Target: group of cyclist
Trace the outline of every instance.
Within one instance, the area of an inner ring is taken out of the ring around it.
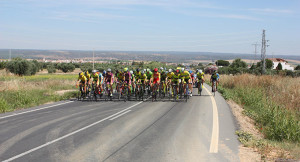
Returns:
[[[104,70],[101,74],[98,70],[93,70],[91,75],[88,71],[79,73],[77,84],[86,92],[88,91],[87,87],[92,84],[96,85],[96,89],[101,96],[104,91],[104,86],[110,89],[111,91],[110,95],[112,96],[113,88],[113,84],[116,83],[116,90],[118,93],[120,85],[127,86],[127,87],[131,93],[132,88],[135,89],[139,86],[144,86],[144,91],[146,85],[150,85],[151,91],[156,91],[161,84],[167,87],[171,85],[172,88],[176,88],[178,93],[179,89],[179,86],[173,86],[182,83],[183,87],[184,94],[188,94],[192,97],[192,89],[196,81],[198,86],[203,86],[204,80],[204,72],[201,70],[197,70],[194,74],[192,70],[187,70],[184,68],[179,67],[175,69],[171,69],[167,70],[162,67],[160,69],[156,68],[153,69],[153,73],[150,69],[142,69],[144,70],[137,69],[134,71],[131,70],[130,72],[128,68],[124,68],[122,71],[116,70],[115,75],[110,68],[106,71]],[[219,81],[219,75],[215,70],[211,76],[210,82],[214,83],[216,80],[216,88]],[[187,88],[189,92],[186,93]]]

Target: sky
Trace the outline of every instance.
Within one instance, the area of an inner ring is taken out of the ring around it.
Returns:
[[[247,53],[254,53],[254,43],[261,44],[262,30],[265,29],[268,42],[267,54],[282,55],[300,55],[300,0],[0,0],[0,49],[39,49],[62,50],[95,50],[140,51],[181,51],[204,52]],[[260,45],[257,51],[260,55]]]

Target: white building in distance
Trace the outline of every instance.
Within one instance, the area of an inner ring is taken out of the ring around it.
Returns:
[[[290,66],[286,60],[279,58],[267,58],[272,61],[273,61],[273,67],[271,68],[276,69],[279,63],[281,63],[282,67],[282,70],[290,70],[294,71],[294,67]]]

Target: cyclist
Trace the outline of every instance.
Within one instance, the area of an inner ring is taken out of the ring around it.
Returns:
[[[129,92],[131,92],[131,86],[130,88],[131,82],[131,74],[128,70],[128,68],[124,68],[124,79],[123,79],[127,85],[128,87]]]
[[[216,92],[217,90],[218,83],[219,77],[219,75],[216,71],[215,69],[211,76],[210,81],[212,84],[212,91],[213,93],[214,81],[216,81]]]
[[[96,89],[94,89],[99,95],[100,93],[100,89],[99,91],[100,85],[100,78],[98,72],[97,74],[97,70],[93,70],[92,73],[91,78],[93,78],[93,84],[96,84],[94,88]]]
[[[192,88],[191,84],[189,84],[191,81],[190,73],[183,68],[181,68],[181,72],[180,74],[182,82],[184,86],[183,85],[184,90],[184,94],[186,94],[186,86],[188,86],[190,91],[190,96],[192,96]]]
[[[172,82],[171,82],[173,86],[173,91],[175,88],[175,86],[177,86],[176,90],[176,94],[178,94],[179,90],[179,83],[180,83],[179,79],[181,78],[180,74],[180,70],[178,68],[172,76]]]
[[[87,84],[88,92],[90,92],[90,84],[91,76],[87,70],[84,74],[87,79]]]
[[[197,82],[197,89],[198,87],[198,86],[202,86],[203,88],[204,78],[204,72],[203,74],[202,70],[197,70],[196,75],[198,82],[197,80],[198,84]]]
[[[165,89],[167,81],[167,74],[164,70],[164,68],[161,73],[161,84],[162,82],[161,87],[162,85],[161,89],[162,87],[162,92],[165,93]]]
[[[195,75],[192,70],[189,71],[190,75],[192,84],[192,88],[195,83]]]
[[[146,76],[145,71],[141,71],[141,74],[138,76],[137,83],[142,83],[144,90],[144,94],[145,92],[145,87],[147,80],[147,74]]]
[[[114,77],[113,72],[112,74],[110,67],[107,71],[105,78],[106,89],[107,87],[107,90],[109,86],[111,91],[110,94],[111,97],[113,94],[113,90],[112,86],[114,82]]]
[[[174,74],[172,71],[174,70],[170,69],[169,68],[169,72],[167,74],[167,79],[166,77],[167,81],[167,87],[170,87],[170,85],[172,82],[172,78]],[[167,90],[170,91],[170,89]]]
[[[84,87],[84,92],[86,95],[86,91],[87,79],[82,71],[81,73],[80,71],[78,79],[76,86],[78,86],[79,84],[80,90],[81,91],[82,91],[82,87]]]
[[[117,84],[116,88],[119,93],[120,89],[118,89],[122,84],[124,81],[124,73],[123,72],[119,72],[117,69],[118,73],[116,77],[117,79]]]
[[[132,70],[130,71],[131,77],[131,82],[132,90],[134,93],[135,89],[135,75],[134,75]]]
[[[159,73],[157,68],[155,68],[153,73],[150,79],[150,84],[151,88],[153,91],[153,92],[157,90],[158,89],[153,89],[154,84],[155,85],[159,85],[157,87],[159,86],[161,77],[160,73]]]

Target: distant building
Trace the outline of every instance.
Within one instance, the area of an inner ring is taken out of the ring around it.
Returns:
[[[272,61],[273,61],[273,67],[271,68],[276,69],[279,63],[281,63],[282,67],[282,70],[290,70],[294,71],[294,67],[291,67],[286,60],[279,58],[267,58]]]

